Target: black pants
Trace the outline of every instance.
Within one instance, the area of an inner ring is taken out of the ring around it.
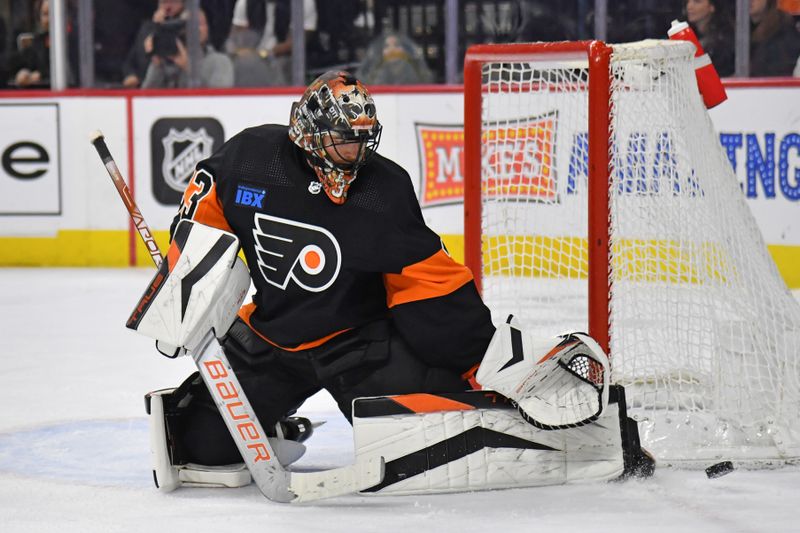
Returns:
[[[323,388],[330,393],[347,419],[351,421],[352,400],[358,397],[425,392],[453,392],[468,389],[457,370],[431,367],[416,356],[388,321],[377,322],[335,337],[320,347],[296,352],[282,350],[261,339],[243,322],[237,319],[222,343],[226,354],[265,431],[282,418],[296,411],[305,400]],[[178,445],[186,461],[206,465],[217,465],[241,462],[241,456],[202,380],[196,376],[180,387],[191,394],[191,400],[181,413]],[[460,373],[469,369],[469,363]]]

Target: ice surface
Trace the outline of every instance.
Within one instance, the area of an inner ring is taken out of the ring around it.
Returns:
[[[267,502],[253,485],[239,489],[181,489],[165,496],[152,487],[143,394],[150,390],[177,385],[194,368],[190,359],[169,360],[156,354],[151,341],[124,328],[125,320],[152,275],[151,269],[0,269],[0,520],[2,533],[32,532],[87,533],[186,531],[193,533],[226,531],[303,532],[414,532],[461,533],[491,528],[495,532],[609,531],[615,533],[649,531],[757,532],[798,531],[796,509],[800,501],[800,467],[766,471],[737,471],[716,480],[708,480],[702,471],[659,470],[651,480],[431,496],[380,497],[352,496],[301,505],[280,505]],[[310,468],[338,466],[352,461],[351,430],[328,395],[319,394],[307,402],[300,413],[326,422],[309,441],[309,451],[299,465]]]

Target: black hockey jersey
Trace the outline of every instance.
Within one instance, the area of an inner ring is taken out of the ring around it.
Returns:
[[[426,226],[408,174],[396,164],[376,154],[360,171],[343,205],[334,205],[326,196],[300,148],[291,143],[285,126],[266,125],[244,130],[224,144],[212,157],[200,162],[184,194],[183,202],[172,227],[183,217],[233,232],[238,236],[256,289],[253,301],[242,308],[239,315],[257,334],[274,344],[293,351],[318,346],[337,334],[391,316],[398,330],[414,349],[436,354],[441,360],[478,363],[494,331],[489,312],[477,293],[470,270],[450,259],[438,236]]]

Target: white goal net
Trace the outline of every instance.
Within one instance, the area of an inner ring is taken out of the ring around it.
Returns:
[[[698,92],[692,62],[694,48],[686,42],[648,41],[619,45],[581,43],[481,46],[468,52],[465,79],[466,151],[479,146],[480,156],[467,161],[466,258],[498,323],[509,313],[545,336],[572,330],[587,331],[608,343],[614,382],[626,386],[630,415],[639,421],[643,443],[663,464],[706,465],[719,459],[762,464],[800,458],[800,307],[789,293],[771,259]],[[599,55],[611,53],[605,67]]]

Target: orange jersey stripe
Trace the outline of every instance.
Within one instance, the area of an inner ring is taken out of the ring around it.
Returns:
[[[338,331],[319,339],[301,344],[295,347],[287,347],[279,345],[268,338],[255,329],[251,323],[250,318],[256,307],[255,303],[252,302],[241,307],[237,315],[250,327],[253,332],[265,341],[274,346],[286,351],[293,352],[300,351],[320,346],[329,340],[347,331],[349,331],[353,328],[349,328]]]
[[[446,411],[475,410],[474,406],[443,397],[431,394],[417,393],[390,397],[392,400],[416,413],[426,413],[442,411]]]
[[[384,284],[387,295],[387,304],[389,308],[400,304],[443,296],[451,293],[474,279],[471,272],[467,267],[457,263],[441,249],[429,258],[404,268],[400,274],[384,274]]]

